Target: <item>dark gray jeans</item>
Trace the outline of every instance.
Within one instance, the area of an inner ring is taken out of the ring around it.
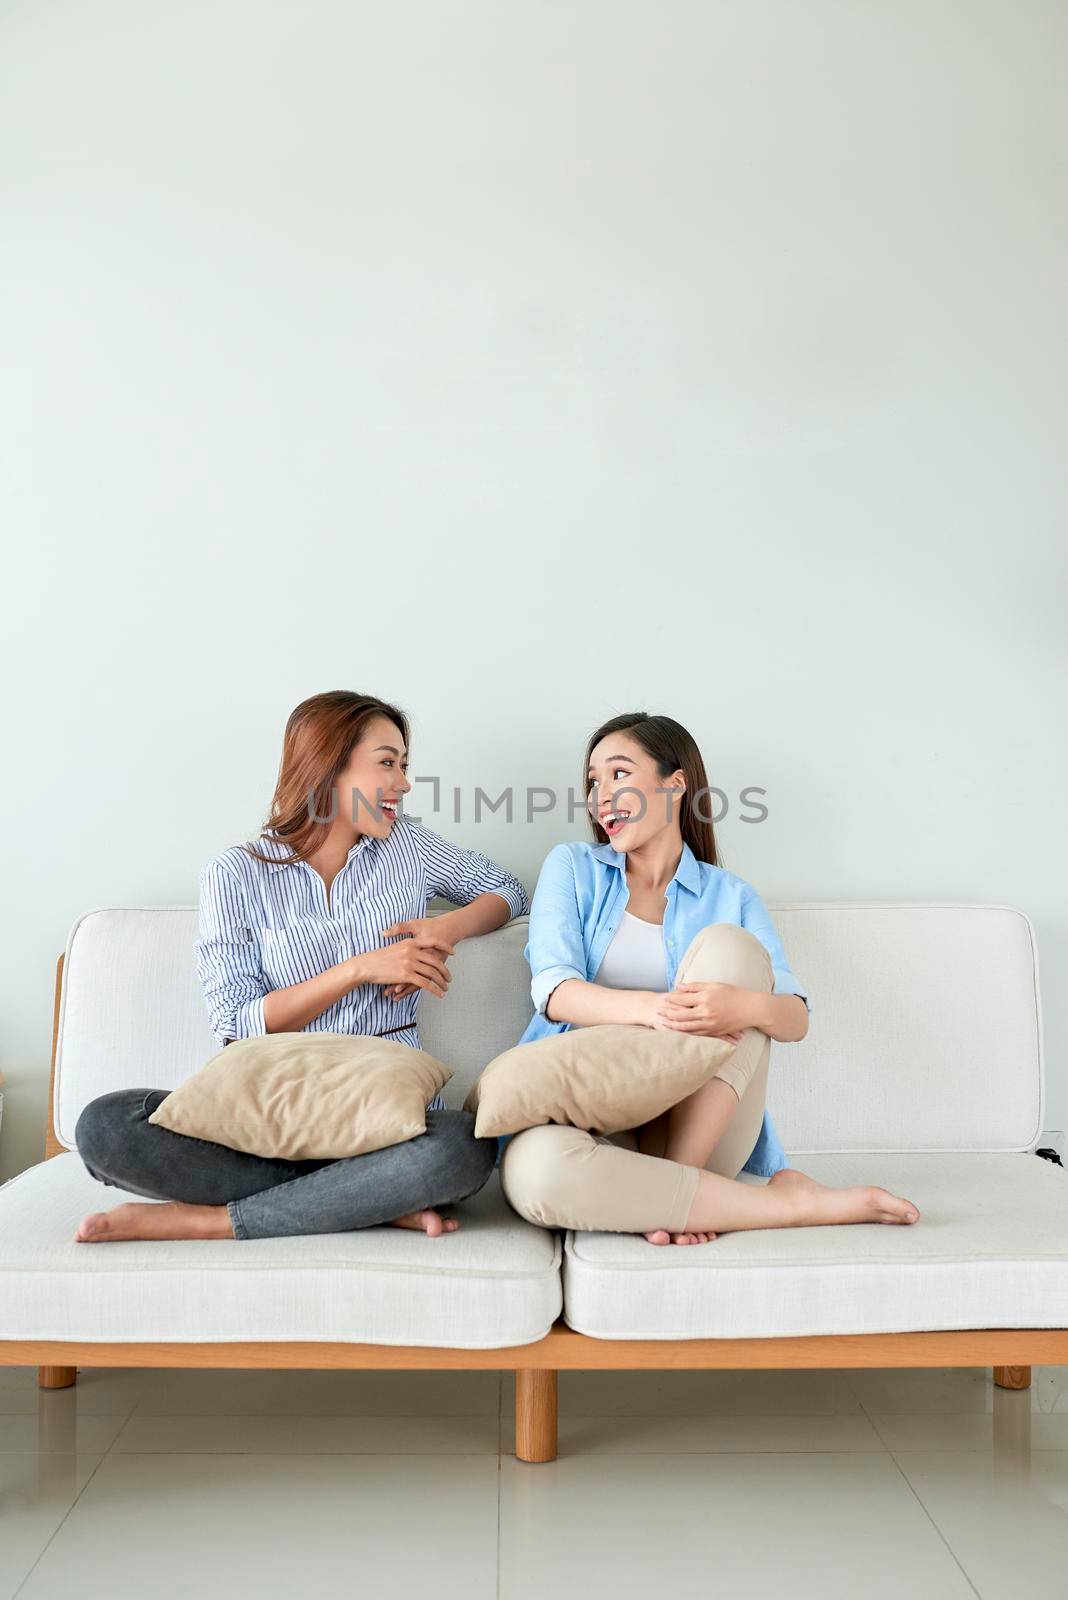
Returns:
[[[75,1144],[86,1168],[96,1180],[150,1198],[208,1205],[226,1205],[236,1240],[352,1230],[383,1223],[410,1212],[464,1200],[484,1186],[495,1166],[497,1138],[474,1136],[474,1114],[461,1110],[427,1110],[425,1133],[395,1145],[351,1157],[290,1160],[257,1156],[171,1130],[147,1120],[170,1090],[133,1088],[103,1093],[84,1107],[75,1126]]]

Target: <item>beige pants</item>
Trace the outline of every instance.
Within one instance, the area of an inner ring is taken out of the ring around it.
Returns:
[[[637,1128],[599,1136],[571,1126],[549,1123],[521,1131],[508,1141],[501,1158],[500,1183],[510,1203],[526,1220],[548,1227],[645,1233],[658,1228],[683,1232],[699,1182],[699,1169],[640,1151]],[[765,1032],[750,1026],[714,1076],[724,1079],[739,1095],[737,1109],[704,1168],[734,1179],[752,1153],[763,1122],[771,1039]],[[709,924],[695,935],[679,966],[675,981],[720,981],[770,993],[774,983],[770,955],[756,936],[734,923]]]

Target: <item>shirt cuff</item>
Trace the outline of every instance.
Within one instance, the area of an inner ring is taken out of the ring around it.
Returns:
[[[267,1033],[264,1011],[264,997],[258,997],[253,1000],[240,1005],[229,1020],[223,1036],[219,1039],[220,1047],[237,1039],[262,1036]]]
[[[537,1012],[544,1016],[551,993],[560,982],[570,978],[585,980],[585,974],[568,965],[559,965],[541,970],[533,979],[531,985],[531,997]]]
[[[796,978],[791,972],[780,969],[775,969],[773,994],[795,994],[804,1000],[808,1013],[811,1014],[811,1006],[807,996],[801,988]]]
[[[522,885],[502,884],[493,887],[489,892],[497,894],[507,902],[510,908],[512,918],[522,915],[529,909],[529,903]]]

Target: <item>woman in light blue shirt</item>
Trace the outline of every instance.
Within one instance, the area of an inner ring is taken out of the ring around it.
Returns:
[[[765,903],[753,887],[718,864],[704,762],[691,735],[670,717],[637,712],[612,718],[594,732],[587,744],[584,780],[594,841],[559,843],[548,853],[533,896],[526,950],[535,1012],[520,1043],[582,1025],[633,1024],[731,1040],[733,1052],[705,1085],[648,1124],[608,1136],[550,1122],[500,1139],[501,1185],[516,1211],[542,1226],[641,1232],[652,1244],[708,1242],[718,1231],[849,1222],[912,1223],[920,1216],[915,1205],[878,1186],[831,1189],[790,1166],[764,1103],[771,1040],[798,1041],[807,1034],[810,1000],[791,968]],[[680,969],[689,974],[699,954],[704,980],[676,982]],[[742,1170],[769,1179],[760,1185],[736,1181]]]
[[[195,961],[213,1034],[219,1046],[272,1032],[299,1031],[383,1035],[417,1048],[416,1005],[422,989],[443,997],[451,978],[446,963],[458,940],[488,932],[529,909],[521,881],[476,851],[460,848],[399,811],[407,780],[408,723],[402,711],[374,697],[337,691],[313,696],[295,709],[288,720],[270,822],[255,846],[236,845],[210,861],[201,873]],[[441,1235],[459,1227],[436,1209],[474,1194],[492,1174],[497,1141],[474,1136],[474,1114],[448,1108],[439,1094],[426,1107],[426,1132],[399,1144],[344,1159],[267,1159],[171,1131],[147,1119],[170,1091],[140,1088],[106,1093],[83,1108],[74,1137],[86,1168],[101,1181],[169,1204],[126,1203],[84,1218],[74,1238],[81,1242],[138,1238],[253,1238],[345,1230],[385,1223]],[[460,908],[428,919],[427,904],[436,895]]]

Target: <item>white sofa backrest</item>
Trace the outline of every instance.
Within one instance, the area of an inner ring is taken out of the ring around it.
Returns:
[[[793,969],[809,991],[813,1014],[805,1041],[773,1044],[767,1104],[788,1153],[841,1150],[1025,1150],[1036,1146],[1045,1109],[1037,955],[1032,924],[1011,906],[822,903],[769,905]],[[100,1094],[119,1087],[174,1088],[217,1052],[194,967],[195,909],[165,908],[100,908],[80,917],[68,935],[57,1048],[53,1119],[60,1142],[73,1149],[73,1128],[83,1105]],[[459,1106],[486,1061],[518,1041],[532,1013],[526,961],[526,916],[489,935],[461,942],[450,962],[453,979],[445,1000],[422,995],[418,1015],[422,1046],[455,1069],[444,1093],[449,1106]]]
[[[809,1034],[800,1043],[773,1043],[767,1103],[788,1154],[843,1150],[1011,1152],[1036,1148],[1046,1108],[1037,942],[1029,917],[1008,905],[822,903],[769,906],[797,980],[810,986]]]

